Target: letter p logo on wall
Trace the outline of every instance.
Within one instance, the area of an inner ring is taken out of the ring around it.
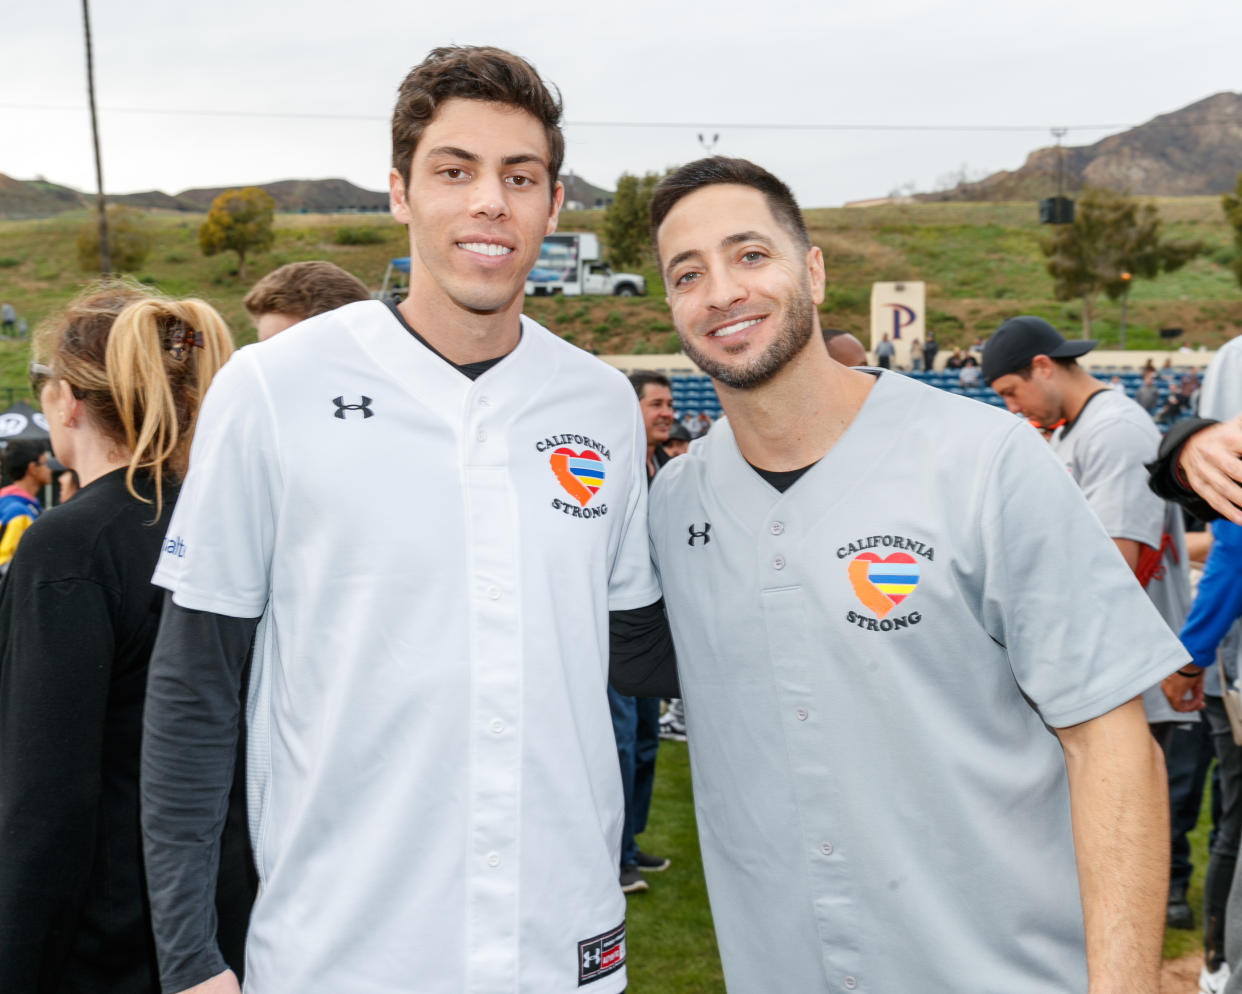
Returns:
[[[898,303],[890,303],[886,306],[892,309],[892,340],[898,340],[902,337],[901,333],[902,329],[916,323],[916,314],[914,310],[906,305]]]

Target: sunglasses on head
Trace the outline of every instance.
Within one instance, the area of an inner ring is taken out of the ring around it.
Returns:
[[[55,378],[55,374],[49,366],[37,362],[31,362],[28,369],[32,391],[36,398],[40,396],[43,386],[50,380]]]

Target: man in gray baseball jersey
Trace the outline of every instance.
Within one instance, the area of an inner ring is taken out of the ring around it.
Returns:
[[[1167,831],[1162,764],[1135,696],[1185,658],[1043,441],[1026,425],[992,409],[885,371],[853,371],[832,362],[814,324],[825,270],[787,186],[743,160],[712,158],[688,164],[664,179],[651,200],[652,228],[670,307],[684,350],[713,379],[727,418],[658,476],[651,491],[651,540],[669,611],[684,696],[703,860],[727,985],[732,994],[927,991],[1068,992],[1157,992],[1167,870]]]
[[[1041,425],[1061,424],[1050,434],[1049,445],[1083,491],[1091,508],[1171,630],[1179,631],[1190,605],[1189,573],[1181,511],[1149,490],[1145,464],[1155,456],[1161,437],[1150,416],[1136,403],[1080,368],[1076,359],[1096,346],[1095,340],[1066,341],[1047,321],[1031,315],[1007,319],[988,340],[983,351],[983,376],[1011,410]],[[1177,714],[1156,684],[1144,691],[1143,702],[1154,735],[1166,750],[1176,723],[1198,717]]]

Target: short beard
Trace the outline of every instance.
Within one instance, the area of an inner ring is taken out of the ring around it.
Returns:
[[[769,381],[803,349],[815,331],[814,309],[807,282],[803,281],[797,292],[789,299],[786,317],[777,336],[762,353],[740,366],[729,365],[704,355],[681,335],[681,343],[684,353],[710,378],[734,389],[751,390]]]

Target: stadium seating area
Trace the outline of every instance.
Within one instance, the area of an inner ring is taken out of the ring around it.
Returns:
[[[671,376],[674,407],[679,417],[686,412],[695,413],[704,411],[714,419],[720,415],[721,408],[709,378],[702,375],[683,375]],[[931,372],[911,372],[906,375],[950,392],[969,397],[994,406],[1003,407],[1003,402],[988,386],[958,387],[958,373],[955,369]],[[1127,394],[1132,399],[1142,382],[1142,374],[1131,367],[1103,367],[1090,370],[1096,377],[1107,383],[1113,375],[1119,376]],[[1158,377],[1157,382],[1161,407],[1170,387],[1169,382]]]

